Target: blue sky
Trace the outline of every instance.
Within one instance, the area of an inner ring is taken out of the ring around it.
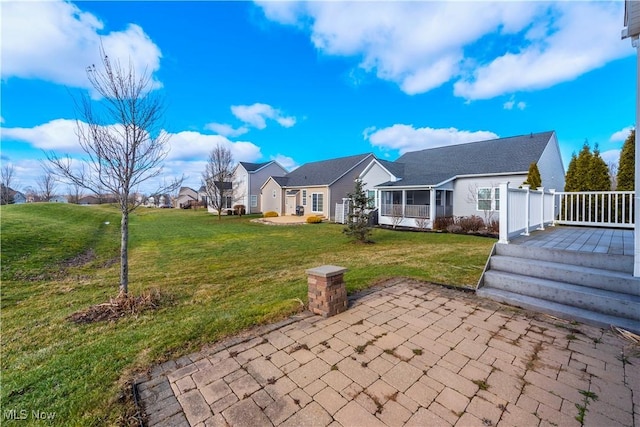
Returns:
[[[45,150],[81,157],[74,132],[75,116],[72,95],[89,90],[85,66],[99,62],[98,46],[101,40],[109,56],[150,72],[167,105],[164,129],[171,134],[171,150],[164,166],[164,177],[187,175],[186,185],[198,188],[207,155],[216,144],[227,144],[237,161],[261,162],[274,159],[290,169],[311,161],[370,152],[393,161],[403,152],[444,145],[551,130],[556,130],[565,164],[584,142],[597,143],[606,161],[617,161],[619,149],[635,121],[636,55],[629,41],[620,39],[624,13],[623,1],[605,2],[339,2],[75,2],[50,1],[46,2],[1,2],[1,160],[15,167],[14,188],[36,187]],[[58,192],[65,192],[65,184],[58,185]]]

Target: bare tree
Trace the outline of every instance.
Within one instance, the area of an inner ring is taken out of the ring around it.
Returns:
[[[209,155],[205,169],[202,175],[203,186],[207,197],[207,204],[217,211],[219,220],[221,217],[223,209],[230,208],[234,201],[234,191],[233,174],[235,163],[230,149],[218,143],[212,150]]]
[[[55,191],[57,186],[56,182],[56,178],[53,172],[45,169],[45,172],[41,176],[37,178],[37,183],[39,191],[39,195],[41,200],[46,202],[50,202],[55,195]]]
[[[10,186],[14,185],[13,181],[14,175],[14,166],[10,163],[4,163],[0,169],[0,204],[4,205],[14,203],[13,190]]]
[[[78,183],[74,182],[70,182],[68,186],[69,198],[69,203],[79,204],[81,199],[84,195],[82,191],[83,187],[81,187]]]
[[[618,167],[618,163],[613,161],[612,161],[608,163],[608,165],[609,175],[611,183],[611,190],[614,191],[617,189],[617,181]]]
[[[98,195],[106,191],[114,196],[121,212],[121,235],[119,296],[126,297],[128,293],[128,265],[129,214],[138,207],[138,203],[131,203],[130,193],[142,183],[161,175],[163,162],[169,151],[169,136],[162,128],[162,120],[164,113],[164,102],[153,90],[153,83],[146,71],[138,78],[131,63],[125,68],[117,61],[112,61],[101,48],[102,63],[100,68],[93,65],[87,68],[88,79],[96,93],[102,98],[94,102],[86,93],[76,100],[76,108],[81,119],[76,121],[76,131],[80,145],[87,158],[75,169],[69,156],[63,158],[51,152],[47,156],[53,170],[64,179]],[[181,180],[176,180],[160,191],[166,191],[181,184]]]

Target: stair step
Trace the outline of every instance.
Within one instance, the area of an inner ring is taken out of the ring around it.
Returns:
[[[503,255],[527,259],[560,263],[598,269],[616,271],[633,274],[633,256],[623,255],[611,255],[607,254],[560,250],[514,244],[507,244],[497,243],[495,246],[496,255]]]
[[[566,305],[525,295],[514,293],[506,290],[484,287],[476,291],[477,295],[501,302],[531,310],[543,312],[561,318],[578,321],[600,327],[609,327],[613,325],[640,335],[640,321],[627,318],[623,318],[604,314],[576,307]]]
[[[640,296],[640,279],[619,271],[606,270],[534,259],[526,259],[503,255],[496,255],[490,258],[490,271],[499,271],[544,279],[572,284],[625,294]]]
[[[488,270],[484,276],[484,288],[492,288],[512,292],[539,299],[576,307],[613,316],[626,318],[640,321],[640,296],[620,293],[534,277],[525,276],[496,270]]]

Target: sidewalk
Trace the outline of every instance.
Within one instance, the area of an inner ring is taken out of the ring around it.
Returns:
[[[306,313],[223,342],[200,352],[153,368],[150,375],[138,381],[137,389],[150,426],[374,426],[580,426],[582,421],[585,426],[640,426],[640,349],[610,331],[564,321],[479,299],[474,294],[408,280],[398,280],[357,295],[346,312],[327,319]]]

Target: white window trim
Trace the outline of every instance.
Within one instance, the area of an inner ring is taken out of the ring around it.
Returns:
[[[324,205],[324,193],[313,193],[311,194],[312,202],[311,212],[318,213],[323,213]],[[314,210],[314,206],[315,204],[317,208],[317,196],[320,196],[322,200],[322,210]],[[315,198],[315,203],[314,201]]]
[[[308,190],[304,189],[302,191],[302,206],[306,206],[307,204],[307,191]]]
[[[258,196],[256,195],[250,195],[250,203],[252,208],[258,206]]]
[[[496,196],[496,192],[499,192],[499,187],[478,187],[476,194],[476,205],[475,207],[477,212],[485,212],[485,210],[479,208],[480,201],[490,201],[490,209],[487,211],[493,211],[497,212],[500,210],[495,208],[497,207],[499,201]],[[480,196],[480,192],[483,190],[489,190],[490,196],[489,198],[485,198],[481,199]]]

